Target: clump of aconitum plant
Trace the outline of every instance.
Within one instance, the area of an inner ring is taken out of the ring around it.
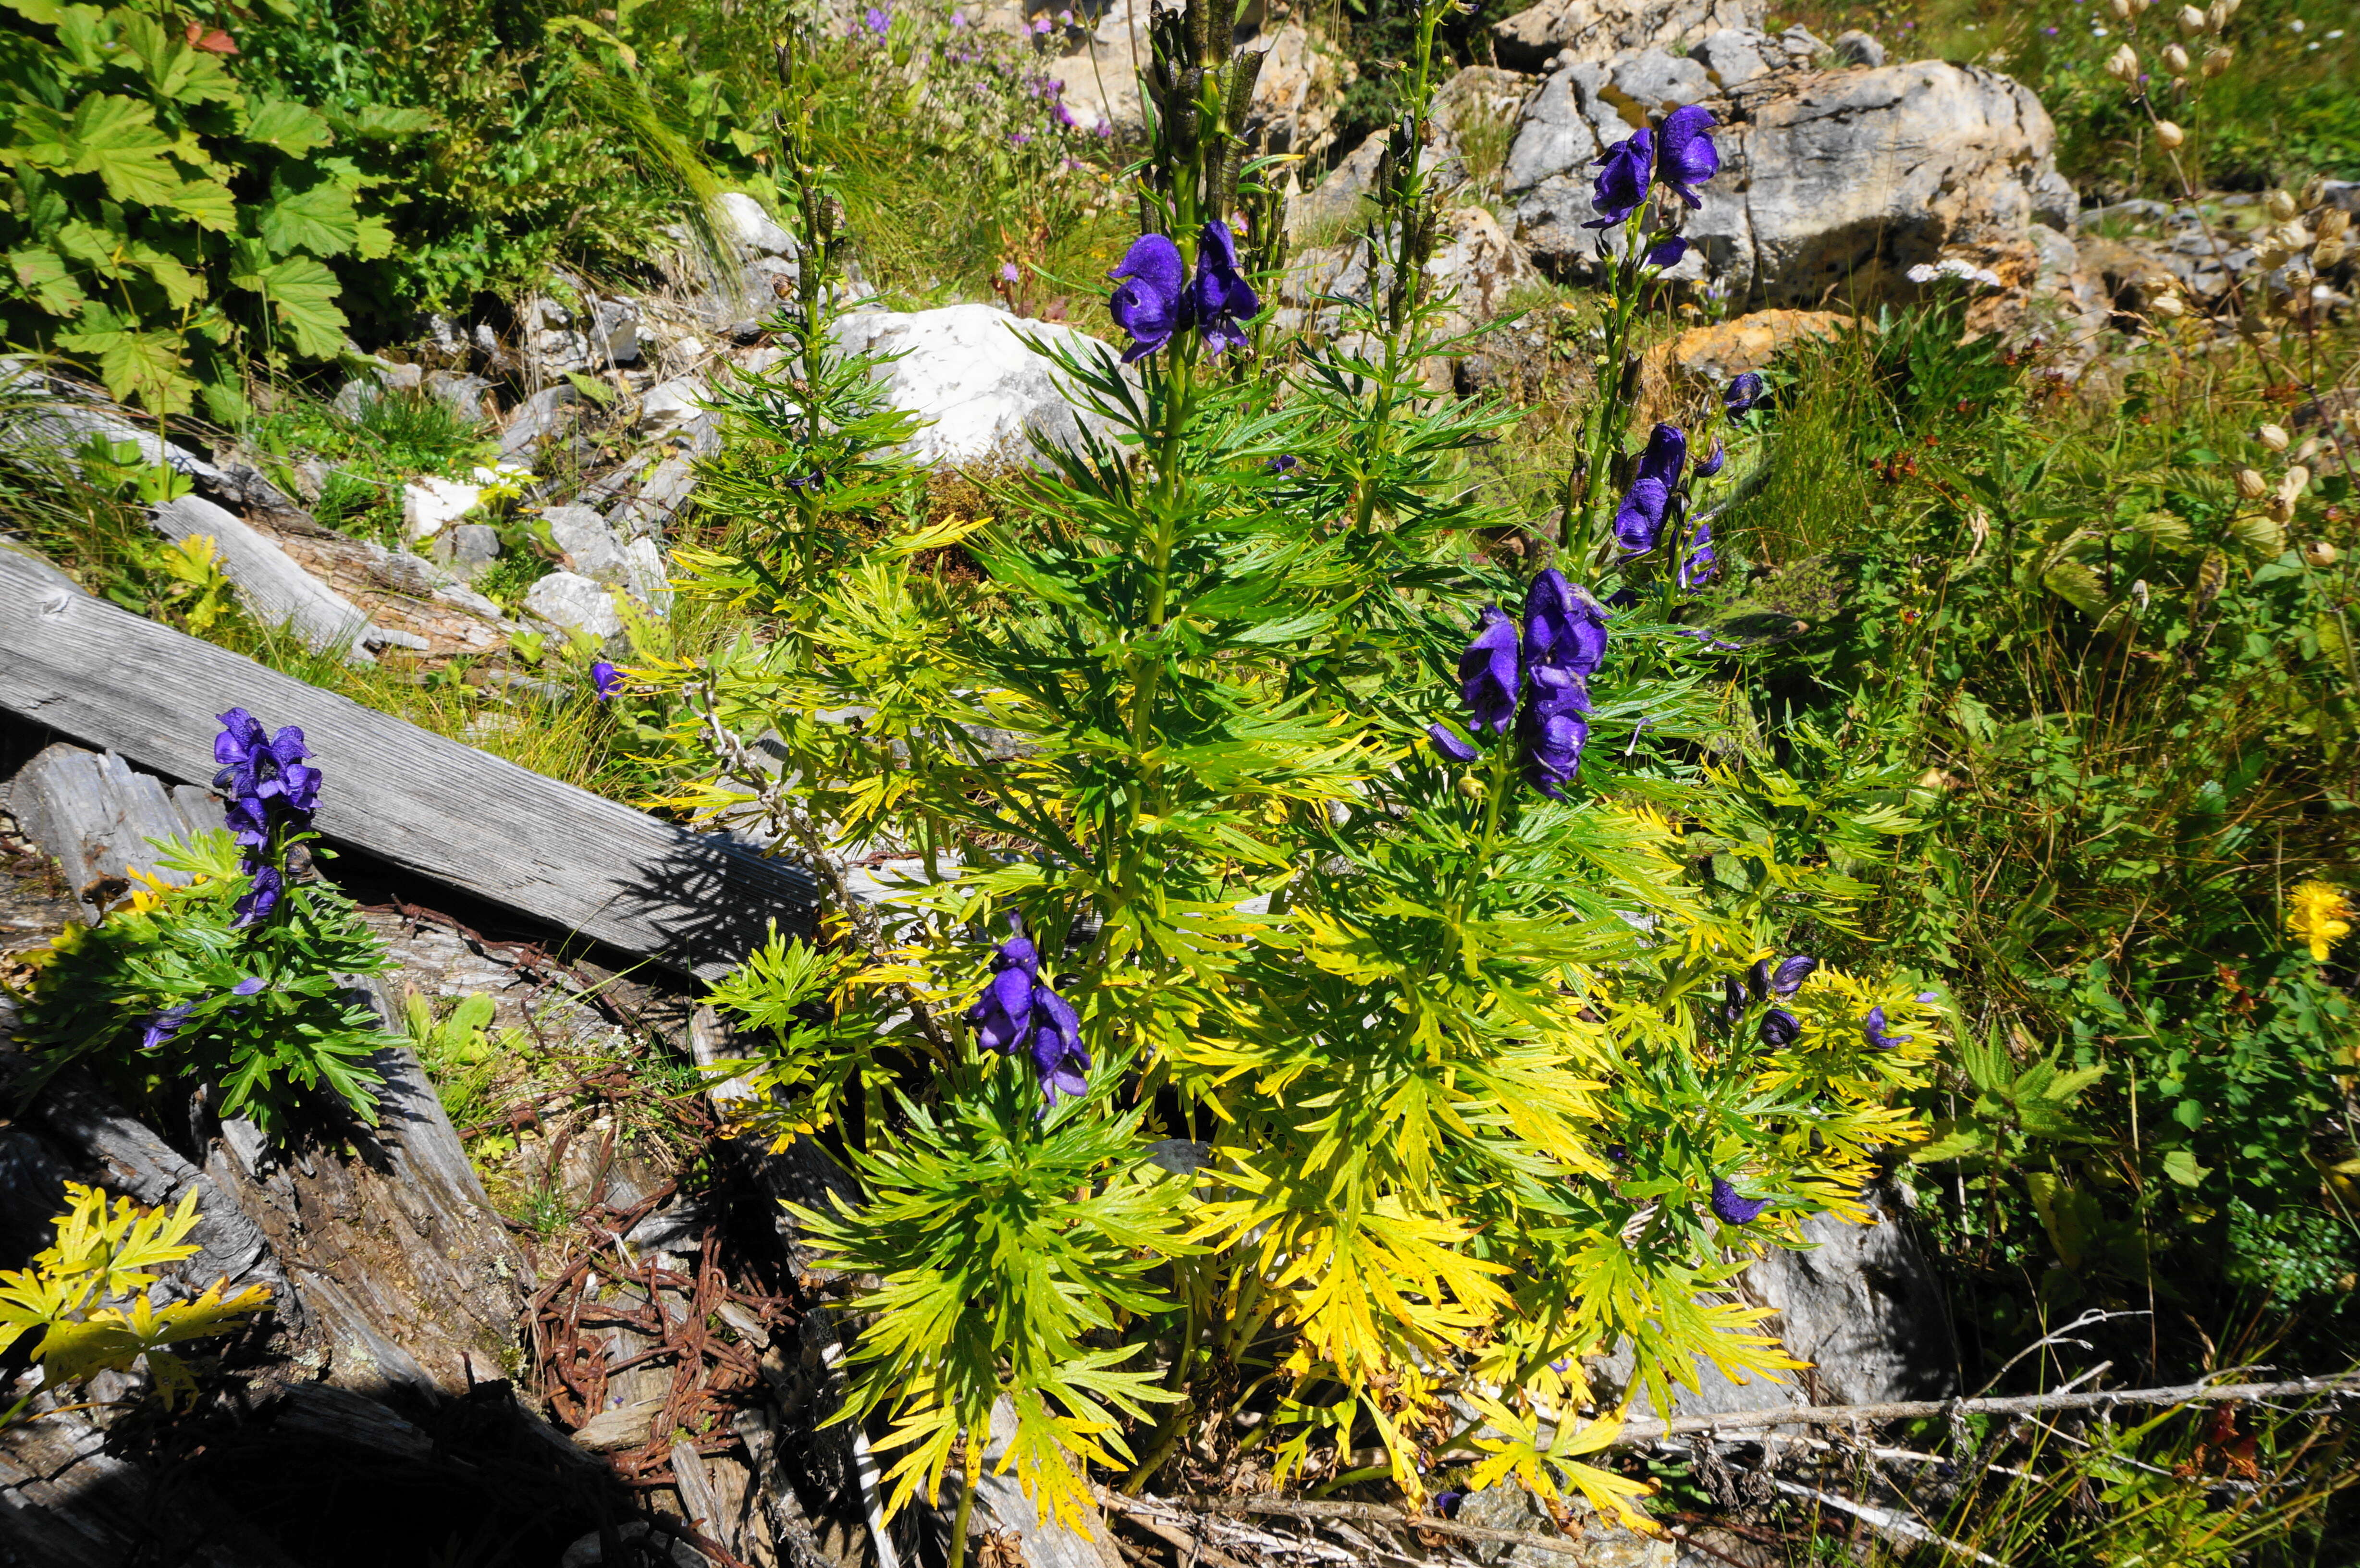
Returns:
[[[1252,1399],[1265,1415],[1247,1440],[1279,1484],[1343,1475],[1372,1432],[1385,1457],[1365,1475],[1415,1500],[1432,1466],[1463,1462],[1628,1511],[1644,1486],[1579,1460],[1618,1431],[1620,1410],[1585,1380],[1584,1359],[1622,1346],[1659,1409],[1703,1361],[1742,1377],[1791,1366],[1725,1290],[1754,1247],[1795,1244],[1801,1217],[1856,1209],[1880,1149],[1917,1135],[1892,1096],[1918,1083],[1939,1024],[1905,988],[1772,960],[1759,998],[1743,980],[1768,911],[1697,886],[1670,809],[1755,854],[1781,901],[1807,904],[1843,888],[1743,833],[1678,743],[1711,723],[1697,643],[1610,603],[1593,569],[1569,555],[1523,581],[1473,556],[1471,530],[1495,527],[1445,461],[1505,416],[1426,389],[1417,372],[1438,306],[1414,283],[1356,308],[1374,343],[1274,354],[1259,206],[1230,106],[1252,71],[1206,5],[1157,23],[1142,224],[1109,282],[1106,352],[1041,351],[1112,435],[1043,452],[985,520],[884,526],[863,560],[774,599],[794,633],[647,679],[696,692],[696,735],[721,735],[711,774],[748,778],[754,736],[782,751],[794,789],[712,790],[707,804],[762,807],[824,866],[901,845],[912,867],[880,904],[847,897],[842,960],[796,962],[777,943],[720,994],[769,1043],[727,1070],[770,1092],[757,1125],[839,1145],[861,1192],[797,1219],[847,1272],[874,1275],[844,1420],[890,1417],[887,1508],[951,1488],[966,1521],[997,1404],[1015,1412],[1005,1462],[1046,1512],[1080,1519],[1092,1478],[1142,1486]],[[1390,255],[1415,255],[1433,202],[1414,157],[1386,170]],[[1410,128],[1429,110],[1439,0],[1422,10]],[[928,575],[924,554],[956,539],[986,583]]]
[[[300,1111],[336,1105],[372,1122],[379,1077],[368,1059],[399,1039],[384,1030],[374,1008],[350,988],[352,977],[383,972],[390,964],[347,899],[308,870],[319,850],[311,822],[326,782],[299,728],[268,729],[245,708],[221,713],[215,788],[224,798],[225,830],[166,848],[159,877],[91,927],[70,926],[36,961],[36,978],[25,1022],[38,1081],[80,1061],[129,1083],[151,1079],[180,1091],[206,1087],[214,1115],[251,1119],[271,1135],[285,1137]]]

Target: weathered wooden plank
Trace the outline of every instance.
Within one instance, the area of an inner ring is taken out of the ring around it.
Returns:
[[[717,835],[697,833],[432,734],[88,595],[38,559],[0,549],[0,706],[184,782],[210,781],[218,713],[243,705],[269,725],[299,724],[326,777],[316,824],[328,840],[355,845],[398,866],[623,950],[709,978],[742,959],[774,920],[783,931],[811,930],[817,893],[807,873]]]
[[[151,508],[151,524],[158,533],[180,543],[200,536],[214,539],[218,562],[249,612],[265,626],[283,626],[315,651],[339,651],[355,662],[371,661],[365,644],[387,639],[358,607],[302,569],[273,541],[223,507],[198,496],[186,495]]]
[[[95,920],[115,893],[125,890],[126,869],[133,868],[180,884],[187,879],[179,873],[158,873],[157,841],[179,838],[221,823],[220,809],[203,790],[189,785],[169,786],[153,775],[134,770],[122,757],[55,742],[0,787],[0,805],[17,820],[30,842],[57,861],[86,919]]]

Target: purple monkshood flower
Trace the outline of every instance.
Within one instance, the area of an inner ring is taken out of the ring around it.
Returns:
[[[1654,428],[1633,482],[1616,513],[1613,527],[1619,542],[1625,551],[1635,554],[1651,550],[1658,542],[1672,495],[1686,460],[1687,438],[1677,427],[1659,423]]]
[[[1709,522],[1699,521],[1691,530],[1677,572],[1679,584],[1683,591],[1693,593],[1699,592],[1718,572],[1717,555],[1713,547],[1711,529]]]
[[[1723,397],[1725,410],[1732,417],[1748,412],[1762,400],[1765,391],[1764,378],[1756,372],[1748,371],[1735,376],[1725,390]]]
[[[257,863],[249,857],[245,868],[251,877],[249,891],[238,899],[234,907],[234,928],[249,927],[268,917],[281,900],[284,893],[284,878],[277,867],[266,862]]]
[[[267,988],[267,984],[262,978],[250,976],[242,980],[231,988],[231,995],[249,996],[258,994]]]
[[[1624,495],[1612,521],[1618,542],[1626,552],[1637,554],[1652,550],[1658,539],[1669,504],[1668,491],[1661,482],[1643,476],[1635,480]]]
[[[1604,608],[1584,589],[1570,583],[1560,571],[1551,568],[1536,575],[1528,590],[1524,608],[1525,655],[1529,663],[1561,669],[1585,682],[1602,663],[1608,643]]]
[[[301,760],[310,755],[300,728],[290,725],[272,735],[246,709],[234,708],[217,717],[224,728],[213,743],[215,760],[223,765],[213,787],[224,794],[265,801],[279,800],[290,811],[305,816],[314,810],[322,775]]]
[[[1463,763],[1473,761],[1481,754],[1477,746],[1461,736],[1449,724],[1438,722],[1428,726],[1427,733],[1437,752],[1450,761]]]
[[[1459,1491],[1443,1491],[1433,1495],[1431,1500],[1435,1512],[1446,1518],[1454,1518],[1465,1494]]]
[[[1742,1196],[1731,1183],[1721,1177],[1714,1176],[1711,1185],[1710,1206],[1714,1214],[1725,1223],[1741,1225],[1750,1223],[1760,1215],[1769,1205],[1769,1200],[1750,1200]]]
[[[1675,109],[1665,121],[1659,132],[1655,168],[1656,178],[1693,210],[1701,204],[1695,188],[1713,178],[1720,169],[1719,152],[1709,133],[1717,123],[1710,111],[1697,104]]]
[[[1644,128],[1609,149],[1593,161],[1601,171],[1596,176],[1592,201],[1599,216],[1581,226],[1591,229],[1603,229],[1622,222],[1644,201],[1653,176],[1655,162],[1655,134]]]
[[[1459,660],[1459,674],[1471,727],[1478,735],[1503,734],[1513,723],[1523,683],[1518,627],[1495,604],[1483,608],[1477,631]]]
[[[1089,1060],[1080,1042],[1077,1014],[1039,975],[1039,953],[1030,940],[1018,933],[1001,945],[995,960],[995,974],[967,1015],[983,1048],[1011,1055],[1022,1051],[1030,1057],[1050,1105],[1061,1096],[1084,1093]]]
[[[144,1025],[138,1049],[148,1053],[159,1050],[170,1040],[186,1021],[196,1005],[190,1001],[172,1005],[150,1016]]]
[[[603,702],[609,700],[621,691],[623,681],[616,667],[608,661],[597,660],[590,666],[589,672],[597,700]]]
[[[1262,307],[1257,294],[1238,270],[1234,237],[1226,222],[1217,220],[1206,222],[1200,236],[1196,269],[1192,286],[1192,301],[1200,332],[1213,354],[1248,345],[1241,323],[1252,318]]]
[[[1588,681],[1602,662],[1608,643],[1604,608],[1585,590],[1568,583],[1561,572],[1552,568],[1537,574],[1528,591],[1524,607],[1525,700],[1517,722],[1525,780],[1552,800],[1565,798],[1558,787],[1577,777],[1590,732]]]
[[[1753,998],[1757,1001],[1767,999],[1770,993],[1770,983],[1771,965],[1767,959],[1758,961],[1749,967],[1746,975],[1747,985]]]
[[[1292,471],[1298,466],[1298,460],[1294,454],[1282,454],[1268,460],[1264,465],[1266,472],[1273,474],[1284,474]]]
[[[865,12],[864,22],[872,34],[882,37],[890,31],[892,19],[890,10],[869,6]]]
[[[1863,1034],[1868,1047],[1880,1051],[1888,1051],[1910,1041],[1914,1037],[1892,1035],[1886,1032],[1887,1019],[1882,1006],[1871,1008],[1864,1022]]]
[[[1643,254],[1646,265],[1662,268],[1669,268],[1679,264],[1688,250],[1689,242],[1680,235],[1670,235],[1658,240]]]
[[[1185,285],[1185,268],[1178,249],[1167,236],[1150,233],[1135,241],[1111,276],[1119,281],[1109,308],[1115,323],[1131,335],[1133,342],[1121,356],[1124,364],[1134,363],[1164,345],[1174,332],[1190,324],[1193,303]]]
[[[1712,478],[1720,473],[1726,462],[1725,449],[1719,438],[1715,438],[1713,445],[1708,456],[1693,464],[1692,474],[1699,478]]]
[[[1780,961],[1770,975],[1770,988],[1773,994],[1782,998],[1793,996],[1801,987],[1805,981],[1819,965],[1818,960],[1809,956],[1797,954]]]
[[[1757,1034],[1762,1043],[1773,1049],[1783,1049],[1799,1038],[1801,1028],[1799,1021],[1792,1013],[1782,1007],[1772,1007],[1765,1014],[1758,1025]]]

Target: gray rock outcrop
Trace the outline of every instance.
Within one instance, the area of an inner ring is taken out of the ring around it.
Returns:
[[[862,311],[841,318],[835,341],[845,351],[866,349],[901,356],[881,366],[877,379],[890,404],[929,420],[908,443],[912,456],[927,464],[1000,461],[1022,463],[1036,461],[1035,441],[1062,446],[1075,444],[1086,428],[1103,432],[1103,423],[1076,402],[1054,364],[1030,349],[1021,332],[1072,353],[1113,361],[1111,347],[1070,327],[1017,317],[990,305],[964,304],[915,312]]]
[[[1538,70],[1555,58],[1557,65],[1606,59],[1619,53],[1652,47],[1677,49],[1694,38],[1723,28],[1759,28],[1765,21],[1765,0],[1546,0],[1492,25],[1494,48],[1501,64],[1523,70]]]
[[[1961,245],[2027,246],[2035,221],[2063,229],[2074,220],[2072,191],[2055,169],[2053,123],[2029,89],[1992,71],[1928,60],[1869,69],[1812,70],[1817,39],[1719,31],[1699,42],[1685,63],[1703,72],[1714,93],[1702,101],[1717,114],[1722,166],[1685,229],[1696,250],[1675,276],[1715,280],[1742,303],[1816,306],[1831,296],[1909,299],[1907,271]],[[1542,268],[1562,277],[1582,273],[1596,253],[1590,161],[1635,129],[1644,85],[1659,108],[1688,97],[1695,79],[1666,71],[1659,52],[1644,49],[1610,62],[1582,62],[1557,71],[1524,108],[1508,158],[1503,185],[1514,206],[1517,233]]]

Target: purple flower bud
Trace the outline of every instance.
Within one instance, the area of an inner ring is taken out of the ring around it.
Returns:
[[[1691,593],[1699,592],[1717,574],[1718,568],[1710,523],[1699,521],[1690,531],[1687,548],[1682,556],[1677,574],[1681,589]]]
[[[1692,210],[1701,205],[1695,188],[1714,177],[1720,169],[1718,149],[1709,133],[1717,123],[1710,112],[1699,104],[1674,109],[1661,126],[1655,175]]]
[[[1682,236],[1675,234],[1659,239],[1644,252],[1644,260],[1647,266],[1668,269],[1679,264],[1688,250],[1689,242]]]
[[[277,867],[266,862],[258,864],[249,860],[246,867],[251,878],[249,891],[239,898],[234,907],[233,927],[244,929],[268,918],[280,902],[284,892],[284,879]]]
[[[1770,984],[1772,992],[1779,997],[1791,996],[1799,989],[1805,981],[1819,965],[1816,958],[1797,954],[1779,962],[1771,975]]]
[[[1284,474],[1291,472],[1298,466],[1298,459],[1292,454],[1282,454],[1267,461],[1264,466],[1266,471],[1273,474]]]
[[[1477,633],[1460,657],[1459,667],[1463,699],[1470,717],[1470,726],[1478,735],[1503,734],[1513,719],[1522,683],[1518,632],[1515,623],[1495,605],[1484,607]]]
[[[1725,390],[1723,400],[1726,412],[1732,417],[1746,413],[1761,401],[1765,392],[1764,379],[1757,372],[1748,371],[1735,376]]]
[[[1601,171],[1596,176],[1592,201],[1599,217],[1581,225],[1586,228],[1602,229],[1622,222],[1644,201],[1653,176],[1655,158],[1655,133],[1642,128],[1593,160]]]
[[[231,988],[231,995],[249,996],[258,994],[267,988],[267,983],[261,978],[249,976],[240,981]]]
[[[1801,1028],[1799,1021],[1792,1013],[1782,1007],[1771,1007],[1758,1024],[1757,1034],[1762,1043],[1773,1049],[1782,1049],[1793,1043],[1799,1038]]]
[[[1747,985],[1753,998],[1756,1001],[1766,1000],[1770,993],[1771,964],[1767,959],[1755,962],[1747,971]]]
[[[1867,1045],[1877,1051],[1889,1051],[1912,1040],[1911,1036],[1895,1036],[1886,1032],[1886,1017],[1882,1006],[1871,1008],[1864,1021],[1863,1033]]]
[[[1151,233],[1135,241],[1112,276],[1119,283],[1109,306],[1115,324],[1130,333],[1134,341],[1122,355],[1123,363],[1134,363],[1164,345],[1174,332],[1189,325],[1193,307],[1185,283],[1185,268],[1176,246],[1164,235]]]
[[[1199,329],[1207,346],[1216,354],[1247,346],[1248,339],[1241,326],[1260,310],[1262,305],[1255,291],[1238,271],[1234,236],[1226,223],[1217,220],[1205,223],[1200,237],[1192,301]]]
[[[1461,737],[1448,724],[1438,723],[1429,725],[1427,733],[1437,752],[1452,762],[1464,763],[1474,760],[1480,754],[1476,746]]]
[[[138,1049],[143,1051],[152,1052],[159,1050],[171,1040],[187,1020],[194,1007],[195,1003],[182,1002],[169,1007],[150,1016],[144,1025]]]
[[[1769,1200],[1750,1200],[1740,1195],[1732,1185],[1721,1177],[1714,1176],[1711,1185],[1710,1206],[1714,1214],[1725,1223],[1740,1225],[1751,1223],[1769,1206]]]
[[[623,683],[616,666],[605,660],[593,661],[589,671],[597,701],[607,702],[620,691]]]
[[[1724,975],[1722,983],[1723,1016],[1725,1022],[1734,1024],[1743,1014],[1748,1004],[1745,985],[1734,975]]]
[[[1696,463],[1692,471],[1695,476],[1700,478],[1712,478],[1721,472],[1726,462],[1726,453],[1721,442],[1717,437],[1708,456]]]

